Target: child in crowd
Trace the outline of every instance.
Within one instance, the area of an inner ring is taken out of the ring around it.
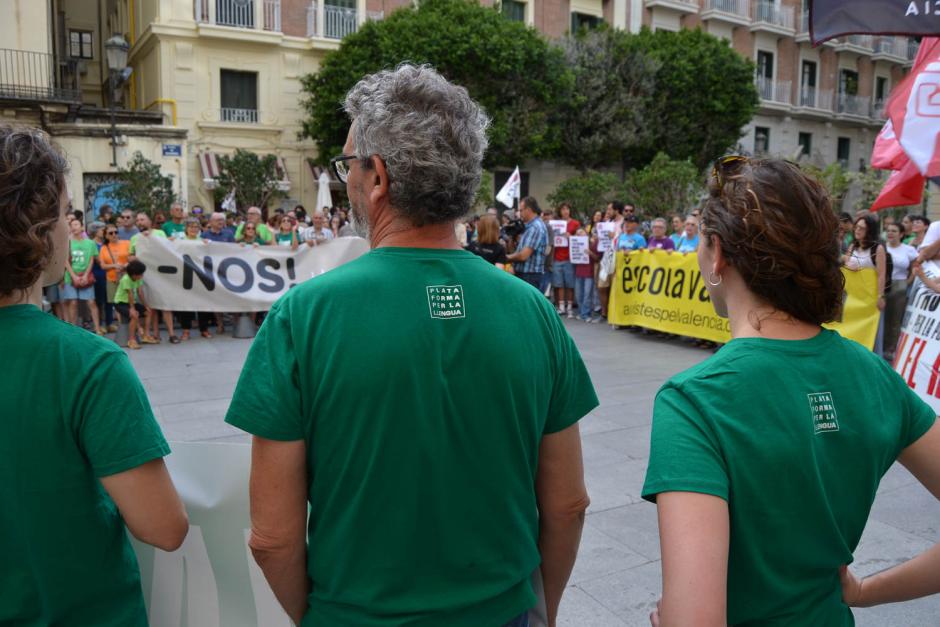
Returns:
[[[137,341],[138,320],[140,315],[144,313],[145,319],[144,329],[149,328],[150,324],[151,310],[147,304],[145,298],[139,289],[143,282],[143,276],[147,266],[138,260],[134,260],[127,263],[126,272],[120,280],[114,298],[115,308],[120,316],[122,321],[127,320],[129,324],[129,336],[127,348],[132,349],[139,349],[140,345]]]
[[[599,321],[599,317],[591,317],[596,304],[596,295],[594,279],[596,266],[600,256],[597,250],[597,237],[591,237],[588,249],[589,263],[577,263],[572,261],[575,272],[575,296],[579,309],[579,320],[595,323]],[[584,227],[579,227],[574,236],[587,236],[587,232]]]

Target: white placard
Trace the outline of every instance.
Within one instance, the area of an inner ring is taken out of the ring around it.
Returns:
[[[613,247],[613,243],[612,239],[617,230],[617,224],[614,222],[600,222],[595,226],[598,237],[598,251],[602,253],[605,252]]]
[[[590,264],[590,257],[588,252],[589,244],[589,238],[586,236],[573,236],[569,238],[570,246],[570,260],[572,264]]]
[[[554,248],[564,248],[568,247],[567,220],[549,220],[549,226],[555,235],[554,240]]]

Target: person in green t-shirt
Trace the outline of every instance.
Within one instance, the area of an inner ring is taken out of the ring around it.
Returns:
[[[940,431],[935,414],[877,354],[820,326],[840,316],[843,292],[837,225],[827,190],[790,162],[730,156],[719,160],[709,180],[709,193],[702,210],[702,242],[697,252],[701,275],[717,313],[728,318],[733,339],[713,357],[667,381],[655,398],[649,465],[641,496],[657,504],[662,556],[663,595],[660,609],[652,617],[654,625],[753,625],[850,627],[855,620],[842,599],[840,566],[850,562],[861,537],[882,476],[897,459],[926,485],[940,486]]]
[[[137,341],[137,336],[140,314],[145,316],[144,330],[149,327],[152,311],[147,304],[146,299],[139,289],[143,283],[143,276],[147,268],[141,261],[134,259],[127,264],[125,272],[118,283],[114,298],[115,308],[123,321],[128,321],[129,328],[127,348],[139,350],[140,346]]]
[[[181,546],[188,529],[187,516],[162,459],[170,451],[151,410],[147,396],[125,353],[111,342],[56,319],[42,311],[42,287],[61,281],[69,256],[65,159],[39,129],[19,130],[0,128],[0,345],[7,373],[0,380],[0,394],[4,400],[0,423],[0,625],[45,626],[147,627],[148,621],[136,558],[126,533],[168,552]]]
[[[286,214],[279,219],[279,229],[276,235],[275,240],[277,246],[289,247],[293,250],[297,250],[299,243],[295,220]]]
[[[253,434],[251,549],[282,606],[297,625],[451,627],[523,625],[536,600],[531,581],[534,571],[542,571],[549,624],[553,623],[577,550],[587,497],[583,481],[578,420],[597,406],[597,397],[577,349],[549,302],[534,288],[459,247],[454,222],[469,210],[481,177],[488,118],[466,92],[427,67],[405,65],[364,78],[346,97],[346,110],[354,120],[337,175],[346,183],[357,224],[369,229],[372,252],[293,288],[273,306],[253,343],[225,421]],[[390,180],[395,181],[400,206],[389,196]],[[364,137],[382,138],[377,144],[357,144]]]
[[[237,227],[235,233],[235,241],[240,243],[244,241],[244,229],[247,224],[255,225],[257,243],[263,245],[269,245],[274,244],[274,235],[262,219],[262,212],[260,208],[253,206],[246,211],[246,221]]]
[[[182,205],[178,202],[174,202],[170,209],[170,213],[171,219],[163,223],[160,229],[167,237],[172,238],[179,233],[181,237],[185,230],[184,212]]]
[[[95,333],[102,336],[104,332],[100,325],[98,306],[94,302],[93,264],[98,254],[98,247],[95,241],[86,235],[83,223],[78,219],[74,219],[69,223],[70,235],[69,246],[70,254],[66,262],[66,272],[62,286],[62,298],[65,303],[65,309],[66,321],[74,325],[78,325],[78,301],[85,301],[92,320]]]

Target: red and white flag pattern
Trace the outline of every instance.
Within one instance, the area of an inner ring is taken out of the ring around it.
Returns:
[[[925,38],[921,44],[911,72],[894,90],[887,105],[888,119],[875,141],[871,161],[874,168],[894,170],[870,210],[875,211],[888,207],[911,205],[921,202],[926,179],[940,176],[940,84],[940,38]]]

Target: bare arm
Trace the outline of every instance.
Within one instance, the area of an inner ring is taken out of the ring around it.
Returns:
[[[298,247],[299,243],[297,233],[297,231],[293,229],[292,234],[291,245],[291,249],[292,251],[296,251]]]
[[[938,240],[927,246],[918,253],[918,261],[922,262],[934,259],[940,254],[940,238]]]
[[[878,308],[883,309],[885,304],[886,278],[886,258],[887,254],[885,246],[881,245],[877,247],[875,263],[877,274],[878,296],[879,294]]]
[[[730,535],[730,527],[727,501],[716,496],[689,492],[668,492],[657,495],[657,504],[661,544],[663,579],[663,594],[658,623],[664,627],[695,625],[699,627],[725,627],[727,623],[727,571]]]
[[[101,478],[102,484],[117,506],[129,530],[139,540],[168,552],[179,548],[185,538],[189,528],[187,515],[162,459],[155,459],[126,471]]]
[[[562,431],[544,436],[540,446],[536,483],[536,491],[539,513],[539,549],[542,559],[541,566],[549,627],[554,625],[562,595],[566,586],[578,552],[585,514],[589,501],[583,478],[583,465],[579,429],[576,423]]]
[[[940,592],[940,543],[910,560],[892,568],[859,580],[844,566],[840,573],[843,589],[843,599],[850,606],[865,607],[914,599]],[[940,423],[936,423],[927,433],[903,451],[899,460],[936,498],[940,499]]]
[[[306,537],[307,503],[306,448],[304,440],[283,442],[265,439],[255,436],[252,445],[252,460],[249,490],[252,529],[249,544],[251,551],[282,607],[295,624],[300,624],[307,609],[307,598],[311,585],[306,571],[307,552]]]

